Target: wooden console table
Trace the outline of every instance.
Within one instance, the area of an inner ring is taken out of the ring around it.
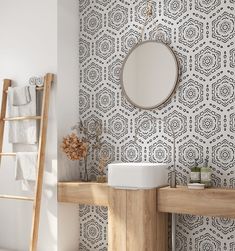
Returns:
[[[67,182],[58,182],[58,202],[106,206],[108,207],[108,213],[109,227],[108,225],[109,247],[109,251],[141,251],[145,250],[152,251],[168,251],[168,213],[172,213],[200,215],[235,218],[235,189],[225,189],[213,188],[202,190],[190,190],[186,187],[181,186],[176,188],[162,187],[164,188],[145,190],[119,190],[111,188],[107,184],[97,183]]]

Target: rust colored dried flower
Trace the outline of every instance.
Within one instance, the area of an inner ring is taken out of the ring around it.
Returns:
[[[86,141],[79,139],[77,135],[75,133],[71,133],[71,134],[65,137],[64,137],[62,142],[61,147],[64,153],[66,153],[67,157],[71,160],[79,160],[83,159],[87,156],[88,148],[88,144]]]

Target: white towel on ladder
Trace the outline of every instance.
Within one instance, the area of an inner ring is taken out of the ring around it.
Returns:
[[[10,100],[10,103],[14,106],[20,106],[28,104],[31,102],[31,98],[29,86],[26,86],[22,87],[15,87],[13,90],[13,95],[11,95],[12,100]]]
[[[27,86],[28,94],[26,90],[25,92],[25,87],[8,87],[8,117],[31,116],[36,116],[36,90],[35,86]],[[34,118],[29,120],[23,120],[9,121],[9,142],[15,144],[15,143],[32,144],[36,144],[38,139],[37,130],[37,122]],[[19,96],[21,95],[26,95],[23,97]],[[31,102],[25,102],[29,100]]]
[[[16,153],[15,174],[15,179],[18,180],[22,181],[22,186],[23,190],[31,190],[32,184],[33,183],[34,184],[36,180],[37,176],[36,168],[37,166],[37,156],[38,156],[37,152],[18,152]]]

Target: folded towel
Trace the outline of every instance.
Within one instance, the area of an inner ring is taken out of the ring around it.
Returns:
[[[29,86],[26,86],[22,87],[16,87],[12,89],[13,93],[11,96],[12,99],[11,102],[13,106],[18,106],[25,105],[31,102],[31,98],[30,93]]]
[[[14,144],[17,143],[29,144],[33,144],[37,143],[38,138],[37,131],[37,121],[35,120],[19,120],[15,121],[9,121],[9,142]],[[8,115],[9,117],[28,116],[36,116],[36,87],[34,86],[28,86],[29,95],[31,100],[30,102],[24,105],[14,106],[16,105],[12,105],[20,100],[18,100],[15,102],[14,98],[18,95],[14,95],[15,93],[15,88],[10,87],[8,90]]]
[[[39,87],[42,87],[44,84],[44,78],[42,77],[31,77],[29,80],[29,84],[34,86],[35,85]]]
[[[37,153],[35,152],[17,152],[16,154],[15,173],[15,178],[16,180],[20,180],[22,183],[22,189],[25,191],[32,191],[35,185],[35,183],[37,176],[36,170],[37,164]]]

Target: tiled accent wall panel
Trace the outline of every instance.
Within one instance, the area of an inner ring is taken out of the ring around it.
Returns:
[[[131,105],[122,95],[120,81],[120,68],[127,53],[138,41],[140,34],[140,29],[144,22],[144,15],[146,8],[146,2],[142,0],[80,0],[80,69],[80,116],[87,124],[91,133],[94,131],[94,123],[97,119],[102,122],[106,130],[104,134],[104,144],[101,150],[102,154],[108,157],[109,162],[116,160],[137,162],[138,161],[166,162],[172,165],[172,136],[170,131],[161,124],[157,126],[151,122],[151,118],[157,117],[164,118],[173,126],[176,133],[177,183],[186,184],[189,174],[189,167],[193,165],[195,158],[199,158],[200,166],[208,154],[210,166],[213,172],[213,186],[226,187],[235,187],[235,109],[235,0],[153,0],[154,11],[145,33],[145,39],[160,39],[167,37],[168,42],[175,52],[180,63],[181,72],[179,85],[176,94],[164,105],[159,109],[148,111],[138,109]],[[232,219],[206,217],[186,215],[177,215],[177,250],[190,251],[235,251],[235,223]],[[107,208],[80,206],[81,227],[80,250],[107,250]],[[92,179],[97,175],[97,155],[93,154],[89,161],[89,174]],[[145,119],[149,121],[141,125],[138,142],[134,141],[135,128]],[[158,32],[154,29],[158,24]]]

